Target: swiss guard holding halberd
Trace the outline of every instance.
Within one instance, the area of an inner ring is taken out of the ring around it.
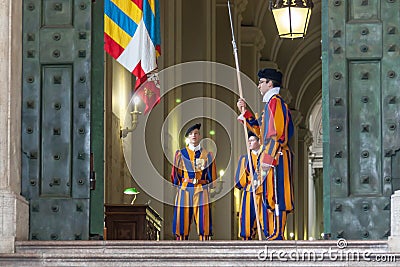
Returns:
[[[284,233],[286,224],[287,214],[294,210],[292,176],[293,154],[291,149],[289,143],[294,131],[294,127],[289,108],[287,104],[280,95],[280,88],[282,81],[282,73],[274,69],[263,69],[258,72],[259,80],[258,88],[265,103],[261,118],[258,121],[253,114],[247,110],[244,99],[239,99],[237,105],[239,109],[242,113],[239,119],[246,122],[246,126],[252,131],[258,135],[262,146],[257,167],[266,184],[265,199],[268,209],[273,212],[273,216],[268,217],[269,221],[268,225],[274,227],[269,227],[269,233],[268,240],[280,240],[284,239]]]
[[[201,147],[200,143],[201,137],[200,130],[201,124],[195,124],[187,129],[185,136],[189,140],[189,144],[185,148],[176,151],[171,176],[172,183],[178,187],[178,191],[176,195],[172,228],[173,233],[178,240],[188,240],[191,225],[193,218],[197,226],[197,231],[200,240],[209,240],[212,233],[211,207],[210,202],[209,191],[217,177],[216,172],[216,166],[212,153]]]

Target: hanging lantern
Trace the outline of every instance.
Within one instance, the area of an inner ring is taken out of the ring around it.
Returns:
[[[307,31],[308,26],[311,14],[311,10],[313,7],[313,2],[310,0],[270,0],[270,8],[272,11],[279,35],[282,38],[291,38],[291,39],[304,37]]]

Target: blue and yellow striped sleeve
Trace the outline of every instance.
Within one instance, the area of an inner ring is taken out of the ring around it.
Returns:
[[[247,155],[242,155],[239,159],[238,161],[237,168],[235,176],[235,187],[239,189],[243,189],[247,184],[248,183],[248,179],[247,162]]]

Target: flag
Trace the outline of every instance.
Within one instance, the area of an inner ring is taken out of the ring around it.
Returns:
[[[106,52],[137,77],[135,88],[136,89],[147,79],[146,75],[157,68],[157,58],[161,53],[159,1],[157,0],[105,0],[104,5],[104,47]]]
[[[147,80],[141,84],[139,88],[135,91],[135,95],[139,96],[142,101],[145,105],[144,114],[147,114],[154,106],[160,102],[160,85],[158,75],[157,73],[153,73],[151,74],[150,74]]]

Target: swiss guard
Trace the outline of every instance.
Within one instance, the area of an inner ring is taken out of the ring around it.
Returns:
[[[176,151],[171,176],[172,183],[177,186],[178,190],[175,201],[174,213],[172,225],[172,231],[177,240],[188,240],[191,224],[194,220],[197,227],[197,231],[200,240],[209,240],[212,235],[211,207],[210,200],[209,191],[217,177],[215,161],[212,153],[205,150],[200,144],[201,137],[200,130],[201,124],[195,124],[187,129],[185,136],[188,140],[188,145],[184,148]]]
[[[294,132],[294,126],[289,108],[279,93],[282,80],[282,73],[274,69],[267,69],[258,71],[259,83],[258,88],[263,98],[264,105],[264,109],[261,117],[257,120],[253,114],[246,109],[246,104],[243,99],[239,99],[237,105],[242,114],[239,116],[239,120],[246,122],[248,129],[256,133],[260,137],[261,147],[257,168],[266,181],[266,191],[264,195],[267,207],[273,214],[268,224],[274,226],[269,228],[268,240],[280,240],[284,239],[284,232],[286,224],[287,214],[294,210],[292,165],[293,163],[293,154],[289,142]]]
[[[255,238],[257,225],[256,218],[256,214],[253,194],[252,192],[253,188],[251,183],[254,182],[255,194],[255,200],[257,208],[258,217],[265,236],[269,236],[268,225],[268,220],[267,216],[271,214],[271,213],[266,207],[263,194],[265,191],[265,181],[261,180],[261,176],[257,174],[257,164],[261,146],[259,139],[253,132],[249,131],[248,134],[248,142],[252,160],[251,167],[253,170],[254,179],[251,178],[251,172],[247,154],[242,155],[239,159],[235,177],[235,187],[243,191],[241,199],[239,214],[239,236],[244,240],[251,240]]]

